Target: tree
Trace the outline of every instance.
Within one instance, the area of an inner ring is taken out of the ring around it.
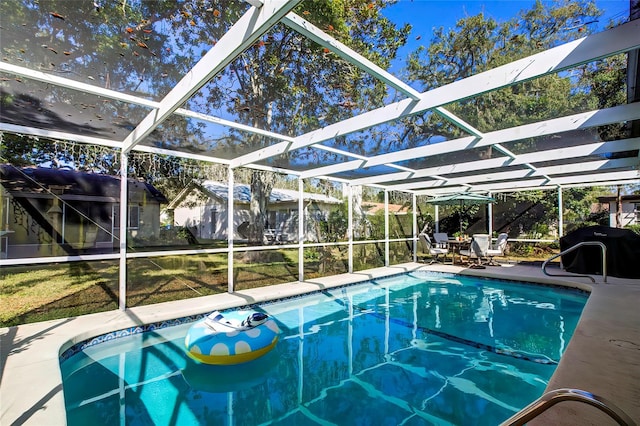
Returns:
[[[593,30],[592,25],[602,13],[592,1],[574,1],[560,0],[552,3],[537,2],[528,10],[524,10],[511,20],[500,23],[481,14],[460,19],[452,29],[437,29],[429,46],[417,48],[407,59],[406,72],[409,79],[419,82],[425,91],[499,66],[589,34]],[[449,110],[483,132],[492,131],[572,114],[577,111],[603,108],[624,103],[624,55],[618,55],[568,71],[517,84],[445,106]],[[569,144],[572,138],[591,137],[607,140],[622,138],[625,134],[623,126],[606,126],[589,132],[587,136],[578,132],[562,135],[561,142],[554,142],[553,137],[531,138],[504,144],[512,152],[532,152],[538,149],[550,149],[554,143]],[[414,139],[424,138],[438,140],[456,138],[463,135],[461,130],[444,125],[439,117],[431,115],[420,125],[408,127]],[[515,196],[514,200],[539,203],[547,213],[557,215],[556,195],[549,191],[529,191]],[[490,158],[493,154],[490,147],[455,154],[457,161],[469,161],[476,158]],[[586,189],[578,192],[576,205],[569,206],[569,212],[576,206],[589,211],[588,201],[596,190]],[[430,165],[451,161],[445,155],[427,160]],[[526,219],[525,214],[516,218],[522,225]]]
[[[262,129],[290,136],[296,136],[351,116],[361,111],[382,105],[386,92],[385,85],[316,43],[285,26],[279,25],[236,59],[202,94],[206,105],[217,105],[224,113],[234,116],[237,121]],[[409,26],[399,29],[380,13],[390,3],[353,0],[347,2],[319,1],[302,4],[295,12],[384,68],[388,67],[400,46],[405,43]],[[269,196],[273,187],[273,178],[268,172],[254,171],[251,177],[252,198],[249,243],[261,245]],[[219,139],[220,143],[236,152],[249,152],[275,143],[269,137],[232,130]],[[327,160],[329,154],[309,148],[266,161],[269,165],[293,167]]]
[[[523,10],[515,18],[503,23],[499,23],[481,13],[458,20],[455,27],[446,31],[442,28],[436,29],[431,44],[427,47],[420,47],[409,56],[406,67],[407,78],[419,82],[424,90],[429,90],[499,66],[536,53],[570,40],[584,36],[591,31],[589,25],[578,25],[574,24],[593,22],[601,13],[591,1],[570,1],[563,0],[550,3],[536,2],[530,10]],[[569,114],[589,102],[588,96],[572,93],[577,80],[565,74],[548,76],[490,92],[471,99],[445,106],[450,111],[466,120],[483,132],[506,128]],[[448,130],[437,116],[431,116],[423,125],[413,130],[430,137],[454,138],[462,136],[459,129]],[[487,155],[481,152],[474,155]]]
[[[159,101],[251,6],[242,2],[186,0],[178,4],[170,0],[106,2],[69,2],[65,0],[7,0],[0,3],[4,60],[89,83]],[[386,85],[283,24],[278,24],[187,101],[187,109],[219,117],[293,137],[383,105],[388,95]],[[481,14],[459,20],[454,30],[437,29],[432,45],[416,50],[407,61],[407,76],[427,90],[512,61],[591,32],[590,25],[600,14],[592,1],[560,1],[550,5],[539,2],[508,22],[500,23]],[[53,130],[81,131],[94,136],[123,140],[148,112],[147,107],[127,105],[60,88],[37,85],[31,93],[20,79],[6,79],[0,88],[3,114],[18,121],[28,110],[35,127],[53,125]],[[590,71],[550,76],[499,90],[446,107],[484,131],[562,115],[579,107],[595,105],[596,88],[585,89]],[[410,26],[398,27],[382,15],[389,2],[376,0],[321,1],[303,2],[295,12],[385,69],[408,37]],[[216,126],[201,120],[173,115],[142,143],[150,146],[187,151],[222,158],[233,158],[279,142],[266,136]],[[358,153],[372,155],[396,148],[461,136],[461,130],[428,112],[328,142],[336,146],[347,144]],[[261,245],[268,197],[278,177],[262,171],[252,171],[249,176],[236,178],[252,185],[250,242]],[[264,160],[261,165],[300,169],[328,162],[333,154],[309,147]],[[15,137],[5,158],[54,163],[43,140]],[[167,191],[174,191],[183,182],[172,174],[192,167],[188,161],[166,159],[166,164],[146,169],[144,157],[132,157],[134,172],[152,178],[153,173],[168,173]],[[485,149],[455,154],[460,162],[465,156],[492,155]],[[70,105],[76,108],[67,115],[55,111]],[[616,85],[602,84],[603,97]],[[524,140],[515,144],[531,145],[542,141]],[[435,164],[444,160],[444,156],[428,159]],[[73,165],[81,167],[76,155]],[[90,110],[91,120],[83,121]]]
[[[202,43],[195,46],[191,40],[194,33],[206,31],[211,40],[218,40],[248,6],[236,3],[212,2],[206,8],[202,1],[183,1],[179,7],[172,1],[70,2],[63,0],[44,0],[37,2],[22,0],[0,1],[0,16],[3,35],[3,60],[105,88],[158,100],[162,98],[202,56]],[[1,79],[0,100],[4,122],[62,131],[116,140],[123,140],[148,112],[147,108],[106,99],[76,91],[16,77]],[[99,173],[118,174],[120,169],[119,150],[106,147],[38,137],[4,133],[0,148],[1,160],[18,166],[35,165],[50,167],[64,167]],[[179,192],[190,180],[221,175],[219,167],[180,158],[142,153],[134,153],[129,156],[129,174],[152,182],[169,197]],[[151,135],[148,144],[167,148],[176,143],[190,144],[193,150],[204,149],[199,141],[203,136],[199,127],[185,120],[174,120]],[[225,6],[223,14],[218,10]]]
[[[49,72],[61,71],[70,78],[124,92],[160,100],[250,6],[242,2],[186,0],[178,5],[173,1],[69,2],[62,0],[43,0],[35,4],[25,0],[8,0],[0,3],[3,32],[3,54],[6,60]],[[235,60],[187,102],[187,107],[197,112],[228,118],[237,122],[290,136],[294,136],[381,105],[386,94],[385,85],[326,49],[280,23]],[[125,108],[118,103],[55,87],[50,90],[47,103],[29,94],[20,81],[8,79],[0,96],[4,114],[15,118],[15,124],[22,124],[23,105],[38,103],[31,120],[35,125],[55,123],[54,130],[73,131],[83,127],[86,134],[122,140],[148,112],[147,108],[129,105]],[[380,13],[390,3],[379,1],[352,0],[341,2],[327,0],[302,3],[295,12],[384,68],[389,64],[405,41],[410,27],[398,28]],[[143,144],[171,149],[178,148],[223,158],[253,151],[277,142],[270,138],[233,129],[218,129],[209,123],[173,115],[148,137]],[[264,172],[254,171],[249,182],[252,188],[250,242],[261,245],[267,205],[274,179]],[[22,155],[16,143],[11,159],[31,156],[35,163],[46,156],[47,147],[32,143],[36,139],[12,139],[22,143]],[[295,152],[297,165],[321,160],[313,148]],[[85,105],[65,116],[56,112],[56,105]],[[289,164],[293,154],[288,154],[279,159],[268,160],[267,165]],[[85,124],[81,116],[87,108],[94,113],[91,124]]]

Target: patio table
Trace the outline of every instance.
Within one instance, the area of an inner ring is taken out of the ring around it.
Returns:
[[[471,239],[460,240],[454,239],[450,239],[447,244],[451,247],[452,259],[452,264],[455,265],[456,263],[456,255],[459,257],[460,261],[459,263],[462,264],[462,257],[460,253],[460,249],[468,249],[470,246]]]

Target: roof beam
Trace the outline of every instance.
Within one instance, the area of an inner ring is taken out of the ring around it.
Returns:
[[[6,123],[0,123],[0,131],[4,131],[12,133],[23,134],[64,141],[69,141],[109,147],[117,149],[121,149],[121,142],[99,138],[73,134],[69,133],[15,125]],[[141,145],[137,145],[132,151],[139,152],[145,152],[203,161],[228,165],[229,160],[208,156],[177,151]]]
[[[468,123],[447,110],[441,107],[437,107],[435,110],[449,120],[460,127],[466,130],[477,137],[482,138],[482,133],[474,127]],[[493,147],[497,150],[510,157],[516,160],[517,156],[509,150],[504,147],[500,144],[494,144]],[[537,169],[531,164],[525,163],[525,166],[534,171]]]
[[[640,148],[640,138],[631,138],[627,139],[605,142],[598,142],[575,146],[565,147],[549,150],[520,154],[513,164],[519,164],[522,162],[530,162],[535,163],[554,160],[576,158],[594,155],[602,155],[610,153],[615,153],[635,150]]]
[[[359,168],[366,161],[360,160],[355,160],[347,162],[334,165],[320,167],[309,170],[300,174],[300,178],[309,178],[338,173],[345,171],[353,170]]]
[[[604,32],[588,36],[473,76],[442,86],[421,94],[421,100],[405,99],[322,128],[297,137],[293,144],[282,143],[272,146],[269,155],[273,156],[328,140],[357,131],[363,130],[413,114],[419,113],[455,101],[539,77],[575,67],[579,65],[640,47],[640,20],[629,22]],[[250,161],[248,156],[240,156],[234,162],[234,167],[243,165]]]
[[[601,172],[590,174],[585,174],[554,178],[554,183],[550,185],[546,178],[525,179],[514,182],[505,182],[482,184],[473,186],[473,192],[517,192],[523,190],[523,188],[534,189],[544,189],[544,187],[553,187],[569,185],[577,185],[592,186],[609,185],[614,181],[628,180],[637,182],[640,177],[638,170],[629,170],[625,171]],[[417,195],[434,195],[462,191],[467,189],[461,186],[454,187],[446,187],[413,191]]]
[[[537,185],[529,186],[518,185],[517,188],[509,187],[502,189],[495,188],[490,192],[495,193],[517,192],[539,190],[556,190],[560,187],[563,188],[582,187],[607,186],[633,184],[638,184],[638,178],[633,178],[631,179],[609,179],[597,182],[589,181],[591,182],[567,183],[560,186],[556,185],[541,186]],[[436,195],[449,194],[453,191],[449,189],[439,189],[434,191],[429,191],[428,194],[415,194],[423,196],[428,195],[432,196]]]
[[[139,143],[170,115],[175,111],[198,90],[223,69],[296,6],[302,0],[290,0],[286,2],[275,0],[265,0],[261,8],[252,7],[248,10],[180,81],[176,85],[162,100],[158,109],[145,117],[123,142],[123,149],[126,153]]]
[[[75,90],[94,95],[127,103],[149,107],[155,109],[160,109],[161,102],[154,101],[120,92],[91,85],[55,75],[49,74],[0,61],[0,71],[24,77],[32,80],[39,81],[70,89]],[[200,113],[182,108],[178,108],[174,114],[210,122],[232,128],[269,137],[278,140],[289,142],[293,141],[292,137],[287,136],[272,132],[213,116]]]
[[[367,166],[404,161],[423,157],[488,146],[527,138],[544,136],[579,129],[583,129],[632,120],[640,117],[640,103],[634,103],[562,117],[545,121],[486,133],[482,139],[478,140],[473,137],[465,137],[454,140],[409,149],[402,151],[370,157]]]
[[[434,110],[443,117],[455,125],[469,133],[477,137],[482,138],[482,132],[481,132],[473,126],[464,120],[442,107],[436,107]]]
[[[282,22],[287,26],[322,46],[327,48],[348,62],[356,66],[362,70],[414,100],[419,100],[422,95],[418,91],[358,53],[337,40],[301,17],[293,13],[289,13],[284,17]]]
[[[38,128],[23,126],[0,122],[0,131],[5,131],[11,133],[29,135],[53,139],[73,141],[81,143],[91,144],[110,147],[119,149],[122,144],[118,141],[81,135],[73,134],[66,132],[55,131]]]
[[[341,162],[336,164],[310,169],[303,173],[305,178],[318,177],[355,169],[366,167],[366,162],[368,161],[368,157],[347,151],[332,147],[323,145],[317,145],[312,148],[344,156],[347,158],[354,158],[361,161],[350,161],[346,163]],[[409,168],[394,164],[386,164],[384,165],[398,170],[411,171]],[[350,164],[351,168],[347,167],[346,164]],[[256,156],[260,153],[259,152],[255,152]],[[251,162],[247,167],[251,165]]]
[[[428,177],[435,175],[470,172],[522,164],[576,158],[576,159],[587,156],[628,151],[640,148],[640,138],[627,139],[607,142],[599,142],[576,146],[560,148],[523,154],[519,154],[517,158],[503,157],[433,167],[406,172],[393,173],[352,180],[354,185],[378,184],[395,181]]]
[[[55,75],[0,61],[0,71],[16,75],[37,81],[82,92],[120,101],[153,108],[157,108],[160,103],[140,97],[112,90],[66,78]]]
[[[608,160],[596,160],[577,164],[542,167],[536,170],[526,169],[503,171],[505,172],[484,173],[428,182],[421,181],[385,186],[388,190],[412,190],[430,187],[437,187],[445,185],[470,185],[473,187],[487,182],[508,181],[517,181],[531,177],[543,177],[551,183],[557,179],[551,176],[618,168],[629,168],[637,166],[638,162],[636,157],[628,158]]]
[[[411,179],[416,179],[454,173],[459,173],[508,166],[512,160],[506,157],[495,158],[470,162],[461,163],[418,169],[408,172],[404,172],[392,173],[357,179],[352,180],[354,185],[381,184],[388,182]]]

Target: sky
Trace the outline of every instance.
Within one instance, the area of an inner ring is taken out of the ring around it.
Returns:
[[[399,51],[398,58],[404,58],[420,44],[428,45],[432,38],[432,29],[442,26],[446,29],[454,27],[457,20],[466,16],[472,16],[482,12],[487,16],[493,17],[497,22],[503,22],[508,20],[524,9],[530,9],[535,2],[534,0],[492,0],[488,1],[478,0],[463,1],[453,0],[401,0],[394,5],[386,9],[384,13],[388,18],[399,24],[410,22],[413,28],[407,44]],[[602,30],[612,17],[617,19],[629,16],[629,0],[595,0],[597,6],[605,12],[597,24]],[[392,69],[400,66],[400,64],[393,64],[391,71],[398,71]]]

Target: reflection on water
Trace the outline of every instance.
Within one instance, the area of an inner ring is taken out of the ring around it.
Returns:
[[[275,350],[254,362],[233,366],[211,366],[199,364],[185,355],[183,341],[188,325],[133,336],[94,346],[62,363],[68,424],[200,425],[315,424],[411,425],[418,424],[498,424],[541,394],[574,329],[587,297],[579,293],[510,283],[442,275],[420,276],[413,274],[344,288],[259,307],[279,321],[283,334]]]

